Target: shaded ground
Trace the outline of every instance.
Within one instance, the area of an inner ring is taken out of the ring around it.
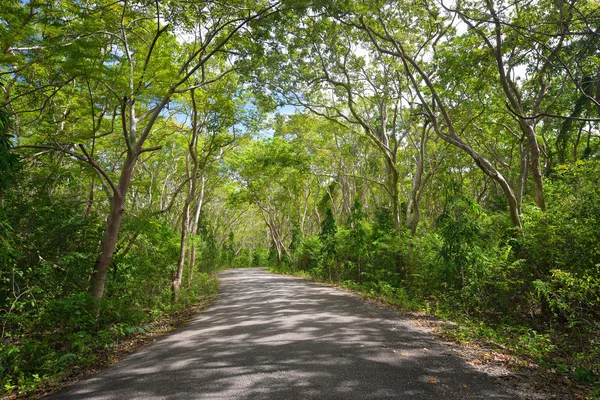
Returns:
[[[240,269],[221,272],[221,294],[211,307],[188,324],[185,328],[94,376],[48,398],[51,399],[374,399],[379,398],[418,399],[517,399],[521,397],[498,379],[475,369],[458,356],[452,346],[442,343],[410,322],[400,319],[394,312],[363,301],[343,291],[299,279],[270,274],[257,269]]]

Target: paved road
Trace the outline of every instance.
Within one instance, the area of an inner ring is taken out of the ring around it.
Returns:
[[[433,338],[400,319],[392,312],[367,303],[342,291],[299,279],[269,274],[258,269],[240,269],[221,272],[221,294],[212,306],[182,329],[94,376],[50,397],[54,399],[208,399],[375,399],[386,398],[418,400],[423,399],[513,399],[494,378],[475,371],[443,344],[436,343]]]

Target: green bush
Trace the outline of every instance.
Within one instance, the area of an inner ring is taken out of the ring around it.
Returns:
[[[321,243],[317,236],[311,236],[303,240],[301,245],[298,251],[297,264],[297,268],[302,271],[306,271],[317,270],[319,263],[319,259],[321,252]]]
[[[268,264],[268,252],[263,248],[257,248],[253,250],[252,255],[252,266],[255,267],[266,267]]]
[[[252,254],[249,249],[245,248],[243,248],[238,255],[233,258],[230,265],[234,268],[244,268],[252,266],[253,262],[253,258]]]
[[[519,244],[523,253],[526,267],[530,273],[535,292],[540,297],[542,317],[566,323],[571,327],[585,325],[592,327],[600,322],[600,285],[600,177],[598,173],[600,169],[600,160],[577,161],[574,165],[559,165],[551,178],[546,181],[546,187],[548,210],[544,213],[534,208],[527,209],[523,236]]]

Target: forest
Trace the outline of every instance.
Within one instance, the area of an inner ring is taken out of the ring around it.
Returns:
[[[403,309],[457,321],[446,335],[460,342],[479,341],[517,355],[567,383],[584,387],[589,396],[600,396],[600,4],[595,0],[214,0],[2,0],[0,10],[0,389],[4,395],[27,395],[110,358],[110,351],[136,335],[144,335],[218,292],[217,270],[232,267],[261,267],[340,285]]]

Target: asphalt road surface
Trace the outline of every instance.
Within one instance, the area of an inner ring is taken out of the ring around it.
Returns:
[[[258,269],[236,269],[221,272],[221,294],[211,307],[199,315],[184,328],[99,373],[49,397],[53,399],[208,399],[381,399],[514,399],[495,378],[474,370],[443,344],[404,321],[393,312],[368,303],[343,291],[295,278],[270,274]]]

